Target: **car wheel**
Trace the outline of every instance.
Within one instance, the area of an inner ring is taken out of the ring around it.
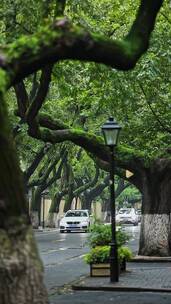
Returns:
[[[64,233],[64,230],[60,230],[60,233]]]
[[[132,225],[137,226],[138,226],[138,222],[137,222]]]

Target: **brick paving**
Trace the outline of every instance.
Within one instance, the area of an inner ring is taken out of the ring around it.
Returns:
[[[119,282],[115,283],[111,283],[109,277],[83,277],[78,281],[73,284],[73,289],[78,290],[84,289],[85,290],[115,290],[113,289],[126,291],[130,289],[130,291],[134,290],[155,291],[171,292],[171,262],[162,261],[158,262],[154,261],[154,262],[150,261],[150,263],[139,262],[135,262],[127,263],[127,271],[120,274]]]

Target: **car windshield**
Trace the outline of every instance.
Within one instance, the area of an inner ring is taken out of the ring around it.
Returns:
[[[67,212],[65,216],[66,217],[86,217],[89,215],[84,211],[69,211],[71,212]]]
[[[131,213],[131,209],[121,209],[120,211],[119,209],[119,214],[127,214]]]

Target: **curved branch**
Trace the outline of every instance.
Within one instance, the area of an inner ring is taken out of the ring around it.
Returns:
[[[92,187],[97,183],[99,175],[99,169],[96,165],[96,170],[95,175],[92,181],[89,182],[83,185],[75,190],[74,191],[74,196],[79,196],[79,194],[83,192],[89,188]]]
[[[40,84],[38,88],[37,92],[28,110],[27,117],[27,121],[29,124],[29,126],[36,117],[47,95],[49,87],[49,84],[51,80],[51,74],[53,66],[54,65],[48,65],[50,66],[46,66],[42,71],[42,72],[40,80]]]
[[[18,109],[20,117],[23,118],[25,117],[25,114],[29,105],[29,100],[27,92],[23,81],[21,81],[21,82],[15,85],[14,88],[17,100]]]
[[[146,93],[142,84],[140,83],[139,82],[139,86],[141,90],[142,91],[144,96],[145,96],[145,99],[152,113],[156,120],[162,128],[163,130],[170,134],[171,133],[171,129],[168,127],[163,124],[165,123],[163,123],[155,112],[151,105],[149,101]]]
[[[24,178],[25,184],[28,183],[28,182],[30,178],[33,174],[42,160],[44,156],[50,148],[50,146],[45,145],[37,152],[33,161],[30,165],[26,170],[24,173]]]
[[[44,121],[41,115],[41,119],[38,117],[37,121],[44,125],[44,126],[51,127],[51,130],[50,130],[46,128],[32,128],[28,131],[30,136],[41,140],[45,142],[58,143],[65,141],[71,141],[77,145],[78,145],[86,150],[91,153],[91,152],[95,155],[108,162],[109,160],[108,148],[103,144],[102,138],[91,133],[86,132],[78,129],[73,129],[75,128],[69,129],[69,127],[65,124],[62,123],[58,120],[50,120],[46,118]],[[43,115],[44,118],[46,116],[44,115]]]
[[[104,180],[104,181],[99,184],[97,184],[94,188],[93,187],[87,195],[86,193],[86,198],[89,199],[93,200],[102,193],[103,190],[108,186],[109,186],[109,179],[110,179],[109,175],[107,175]]]
[[[6,67],[3,63],[3,68],[9,71],[11,81],[10,85],[13,85],[30,74],[48,64],[56,62],[60,60],[71,59],[78,60],[91,61],[104,64],[120,70],[129,70],[133,68],[143,53],[147,50],[151,33],[153,30],[155,23],[157,14],[164,0],[142,0],[138,10],[136,18],[128,35],[121,41],[118,40],[114,41],[88,32],[81,28],[76,27],[70,24],[66,18],[62,19],[58,19],[54,25],[43,29],[35,35],[19,39],[8,47],[6,54],[7,58],[6,63]],[[25,40],[23,44],[23,39]]]
[[[60,16],[64,15],[65,6],[66,4],[66,0],[57,0],[56,3],[57,1],[55,9],[55,16]]]

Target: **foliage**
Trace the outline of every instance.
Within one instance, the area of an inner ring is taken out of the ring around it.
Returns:
[[[130,261],[133,256],[132,251],[131,252],[130,248],[123,246],[122,246],[118,248],[118,255],[120,260],[123,260],[125,257],[126,261]]]
[[[92,263],[109,262],[109,256],[110,250],[110,246],[97,246],[93,248],[92,248],[90,252],[85,255],[84,258],[85,262],[89,264]]]
[[[107,263],[109,262],[110,252],[110,246],[96,246],[96,247],[91,249],[91,251],[84,256],[84,260],[87,264],[94,263]],[[124,258],[128,261],[132,258],[132,253],[129,248],[125,247],[119,247],[118,250],[118,257],[121,262]]]
[[[96,225],[92,225],[90,229],[90,234],[88,238],[88,242],[90,246],[91,247],[101,246],[108,245],[111,241],[112,236],[111,233],[111,225],[94,224]],[[117,243],[118,247],[119,247],[123,245],[130,239],[129,235],[124,232],[124,231],[119,230],[117,231],[116,232]]]
[[[125,203],[130,204],[130,206],[134,203],[140,201],[141,201],[141,195],[138,189],[136,188],[132,185],[130,185],[130,186],[123,190],[120,194],[116,199],[117,205],[119,208],[123,207]]]

